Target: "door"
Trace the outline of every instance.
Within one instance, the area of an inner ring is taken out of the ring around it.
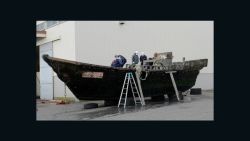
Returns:
[[[52,100],[53,98],[53,71],[51,67],[42,59],[42,57],[44,54],[48,54],[49,56],[53,56],[52,46],[52,42],[50,42],[45,44],[44,44],[40,46],[40,79],[40,98],[43,99],[48,100]]]

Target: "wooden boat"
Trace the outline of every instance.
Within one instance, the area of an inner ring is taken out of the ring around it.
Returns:
[[[47,55],[44,55],[43,58],[54,71],[57,75],[61,81],[63,81],[76,97],[80,100],[104,100],[108,103],[109,102],[117,103],[119,99],[125,75],[128,72],[132,72],[134,76],[137,70],[135,67],[128,66],[127,68],[118,68],[106,66],[96,65],[67,60],[51,57]],[[172,71],[177,71],[173,74],[179,92],[184,92],[188,90],[194,86],[199,72],[202,68],[207,66],[208,59],[190,60],[192,61],[174,62],[172,64],[172,58],[168,56],[167,58],[163,59],[158,59],[146,60],[140,68],[141,87],[143,92],[144,97],[149,97],[156,98],[164,96],[166,93],[169,97],[173,97],[175,93],[171,80],[170,76],[165,72]],[[132,97],[132,92],[129,91],[128,97]]]

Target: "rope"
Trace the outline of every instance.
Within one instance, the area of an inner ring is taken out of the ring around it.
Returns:
[[[148,75],[148,71],[144,71],[146,72],[145,78],[141,78],[140,76],[140,80],[146,80],[146,79]],[[141,74],[140,75],[141,77]]]

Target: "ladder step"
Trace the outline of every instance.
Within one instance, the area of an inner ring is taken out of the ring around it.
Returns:
[[[130,72],[128,73],[126,73],[124,80],[122,89],[119,101],[121,103],[118,103],[118,108],[121,104],[122,105],[126,106],[125,105],[127,98],[126,96],[125,97],[122,95],[128,95],[126,94],[128,94],[128,90],[129,88],[127,87],[132,87],[131,88],[134,98],[135,104],[140,104],[138,103],[142,104],[142,100],[140,96],[140,94],[138,90],[137,85],[132,73]],[[130,82],[130,86],[129,85]]]

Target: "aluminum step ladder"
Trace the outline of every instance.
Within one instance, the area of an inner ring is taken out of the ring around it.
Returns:
[[[132,92],[135,104],[135,105],[138,104],[144,105],[140,94],[139,92],[134,78],[132,72],[128,72],[130,73],[126,73],[124,81],[121,92],[119,101],[118,106],[123,105],[125,109],[126,105],[127,97],[129,86],[130,85]]]

